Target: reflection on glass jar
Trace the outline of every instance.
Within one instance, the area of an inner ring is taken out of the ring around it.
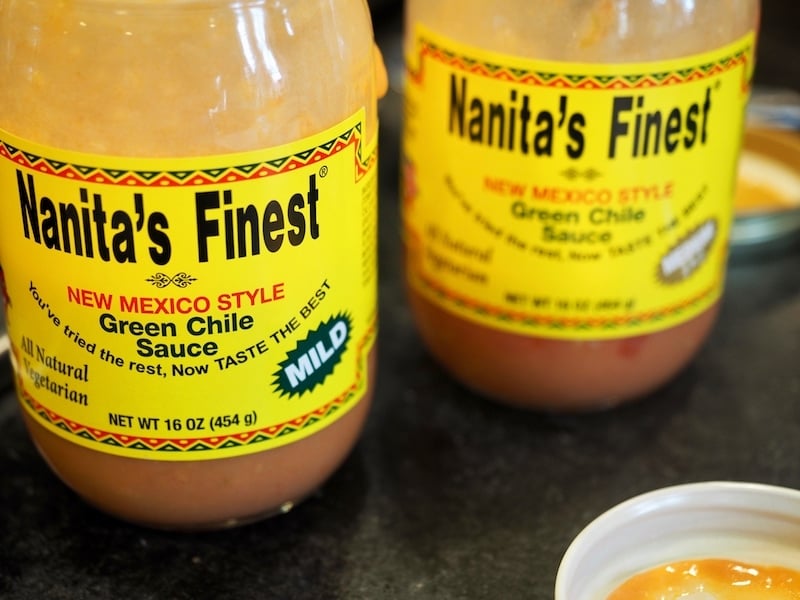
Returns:
[[[89,502],[117,516],[151,526],[189,529],[229,526],[286,510],[313,491],[339,466],[359,435],[373,394],[376,321],[376,187],[377,99],[383,76],[366,5],[361,0],[249,2],[72,0],[7,3],[0,6],[0,70],[4,83],[0,92],[0,257],[6,285],[6,313],[22,413],[37,446],[58,475]]]
[[[735,169],[751,75],[759,8],[756,0],[617,2],[612,1],[528,2],[508,0],[499,3],[410,0],[406,6],[406,119],[403,154],[403,215],[409,296],[419,329],[432,354],[461,382],[480,393],[512,405],[558,411],[597,410],[645,395],[673,377],[698,351],[713,325],[724,285]]]

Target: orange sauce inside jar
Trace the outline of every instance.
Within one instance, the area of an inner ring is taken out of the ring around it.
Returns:
[[[358,405],[336,422],[312,436],[285,446],[257,454],[215,460],[174,463],[122,457],[106,454],[79,446],[53,434],[23,411],[23,417],[37,448],[60,479],[92,505],[108,513],[128,521],[158,528],[185,530],[217,529],[236,526],[288,511],[314,491],[333,474],[350,452],[358,439],[369,411],[374,389],[372,384]],[[374,349],[369,359],[370,375],[375,373],[375,353]]]
[[[764,566],[723,559],[703,559],[677,562],[655,568],[631,577],[608,596],[607,600],[768,600],[796,599],[800,597],[800,571],[777,566]]]
[[[5,83],[0,91],[0,129],[43,146],[99,156],[178,160],[259,151],[300,140],[331,128],[363,109],[366,142],[373,145],[377,138],[377,98],[386,91],[385,71],[374,43],[367,5],[360,0],[261,2],[148,1],[64,0],[5,4],[0,9],[0,69]],[[359,437],[374,393],[376,351],[372,346],[364,359],[364,389],[342,416],[310,436],[263,451],[227,458],[175,461],[122,456],[84,447],[50,431],[26,409],[22,414],[36,446],[58,476],[91,504],[120,518],[150,526],[172,529],[203,529],[233,526],[287,510],[321,485],[345,459]],[[48,283],[63,276],[44,265],[34,277]],[[12,342],[19,347],[19,330],[27,325],[8,321]],[[14,356],[19,380],[23,375],[24,351],[17,347]],[[6,282],[17,256],[3,253]],[[227,408],[236,400],[233,386],[228,397],[218,399]],[[169,404],[171,397],[151,397],[144,400]],[[115,390],[107,389],[107,399],[113,400]]]
[[[514,152],[528,152],[527,163],[534,170],[536,141],[540,153],[557,152],[560,138],[526,137],[520,132],[545,131],[551,121],[555,130],[575,132],[597,115],[586,111],[569,122],[573,97],[554,91],[552,101],[538,98],[536,88],[527,86],[536,73],[535,65],[510,63],[515,60],[550,61],[543,70],[553,73],[559,63],[579,64],[584,73],[594,65],[657,62],[701,54],[726,45],[753,31],[758,21],[758,2],[751,0],[722,0],[689,6],[681,2],[545,2],[534,5],[521,0],[492,3],[469,0],[456,5],[442,1],[412,0],[406,3],[406,51],[412,100],[407,103],[407,116],[404,197],[407,290],[413,314],[426,347],[451,375],[469,388],[507,405],[552,411],[587,411],[603,409],[646,395],[670,380],[697,354],[712,328],[718,313],[718,299],[688,317],[635,334],[562,336],[557,330],[526,332],[507,323],[537,319],[525,304],[533,293],[524,283],[543,276],[505,253],[502,267],[491,263],[506,233],[498,205],[507,213],[515,209],[511,201],[522,197],[524,185],[537,186],[540,181],[523,166],[510,175],[503,165]],[[524,214],[547,218],[552,230],[571,219],[568,194],[560,194],[558,201]],[[541,173],[557,170],[592,186],[580,177],[602,176],[607,164],[578,162],[570,175],[568,160],[541,168]],[[456,208],[438,215],[430,208],[427,221],[415,221],[417,206],[426,192],[441,207],[450,195]],[[448,65],[452,74],[440,95],[425,97],[435,62]],[[502,304],[503,298],[487,294],[468,277],[492,286],[501,269],[514,304]],[[441,132],[415,120],[428,102],[440,102]],[[488,77],[506,60],[511,64],[503,73],[507,81],[520,77],[502,93],[497,82],[480,84],[475,73]],[[541,250],[562,260],[572,249],[591,255],[593,248],[552,244]],[[424,145],[460,135],[464,144],[425,155]],[[532,227],[515,230],[514,244],[531,246]],[[646,268],[628,286],[649,285],[656,268]],[[577,133],[564,151],[576,156],[583,150]],[[461,181],[479,164],[483,183]],[[560,273],[546,275],[554,280],[578,277],[566,265]],[[485,257],[477,262],[464,249],[473,242]],[[726,238],[716,247],[723,270]],[[466,224],[447,228],[453,213]],[[486,147],[483,165],[475,160],[480,145]],[[496,312],[504,316],[492,322],[486,316]],[[532,115],[526,124],[519,119],[527,110]],[[562,235],[580,235],[577,226]],[[608,139],[592,142],[608,149]],[[591,290],[602,289],[602,277],[598,281]],[[731,189],[724,199],[729,208]],[[496,149],[498,158],[487,158]]]
[[[610,408],[623,401],[640,397],[665,383],[690,361],[704,342],[714,324],[718,310],[716,306],[690,321],[659,333],[610,341],[575,342],[512,334],[483,327],[458,318],[411,290],[410,300],[422,337],[433,356],[458,379],[474,390],[513,406],[558,411],[583,411]]]

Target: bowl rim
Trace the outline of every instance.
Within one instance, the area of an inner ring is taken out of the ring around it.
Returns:
[[[747,512],[767,512],[776,517],[800,522],[800,490],[773,484],[743,481],[712,480],[676,484],[647,491],[626,499],[597,515],[573,539],[561,559],[556,576],[554,592],[554,600],[567,600],[571,576],[588,551],[592,549],[599,540],[630,522],[632,518],[641,518],[682,509],[722,508]]]

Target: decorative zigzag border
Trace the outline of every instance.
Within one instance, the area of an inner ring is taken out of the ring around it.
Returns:
[[[573,330],[578,331],[604,330],[609,331],[634,325],[659,321],[667,317],[685,312],[716,294],[721,288],[717,285],[712,285],[693,297],[679,303],[664,308],[626,316],[610,317],[576,318],[539,316],[517,311],[511,311],[474,300],[458,294],[440,285],[435,280],[421,275],[420,282],[435,295],[475,314],[493,318],[497,321],[544,328],[551,331]]]
[[[510,67],[482,61],[478,59],[451,51],[422,36],[418,41],[418,71],[408,73],[417,82],[422,81],[425,58],[437,61],[449,67],[474,75],[528,86],[574,90],[620,90],[645,89],[677,85],[713,77],[749,63],[752,49],[749,45],[715,61],[693,66],[689,68],[663,72],[622,75],[566,75],[558,73]]]
[[[216,184],[227,184],[270,177],[295,170],[324,160],[352,146],[356,147],[356,180],[360,180],[377,162],[376,150],[371,151],[367,157],[361,157],[364,147],[361,122],[354,126],[327,142],[306,150],[275,159],[243,165],[226,165],[211,169],[179,171],[144,171],[103,168],[59,161],[24,151],[0,139],[0,156],[22,167],[48,175],[81,182],[129,187],[163,188],[200,186]]]
[[[289,435],[313,425],[320,421],[328,418],[352,400],[362,383],[366,361],[364,350],[375,336],[376,328],[374,322],[359,344],[357,354],[357,368],[355,381],[341,394],[317,409],[288,421],[282,422],[240,433],[227,435],[216,435],[193,438],[162,438],[151,436],[140,436],[110,432],[73,421],[49,409],[34,398],[24,387],[24,379],[18,375],[18,381],[21,398],[35,414],[51,425],[60,429],[67,433],[102,445],[141,451],[176,454],[193,453],[250,446],[267,442]]]

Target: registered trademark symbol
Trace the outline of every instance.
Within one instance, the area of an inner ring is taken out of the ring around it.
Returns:
[[[325,178],[328,174],[328,167],[326,166],[322,166],[319,171],[319,174],[321,178]]]

